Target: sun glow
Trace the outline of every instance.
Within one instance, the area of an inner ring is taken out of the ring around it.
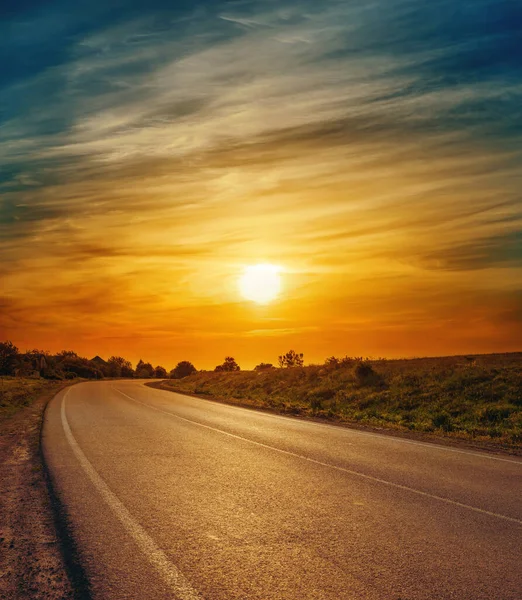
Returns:
[[[281,267],[269,264],[258,264],[246,268],[239,281],[239,288],[242,295],[245,299],[250,300],[259,304],[266,304],[272,301],[279,295],[281,288],[281,276],[280,278]]]

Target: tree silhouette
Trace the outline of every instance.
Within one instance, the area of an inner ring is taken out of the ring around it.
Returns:
[[[159,365],[154,369],[154,377],[157,378],[167,378],[167,372],[165,368]]]
[[[107,362],[107,371],[109,376],[114,377],[132,377],[134,373],[132,365],[129,361],[124,358],[120,356],[111,356]]]
[[[19,351],[17,347],[10,341],[0,342],[0,375],[13,375],[16,365],[17,359],[19,356]]]
[[[154,370],[153,366],[149,363],[145,363],[140,359],[137,365],[136,370],[135,376],[139,378],[152,378],[154,375]]]
[[[278,363],[280,368],[284,368],[301,367],[304,365],[304,357],[303,353],[297,353],[293,350],[289,350],[286,354],[280,355],[278,358]]]
[[[102,371],[94,364],[89,360],[83,357],[68,355],[65,359],[58,363],[52,368],[47,369],[43,374],[44,377],[49,378],[56,378],[60,379],[64,376],[70,377],[72,373],[78,377],[93,379],[102,379],[104,375]]]
[[[186,377],[192,374],[197,372],[195,366],[191,362],[184,360],[186,361],[181,361],[177,364],[175,368],[171,370],[170,374],[171,378],[178,379]]]
[[[228,372],[239,371],[240,367],[232,356],[227,356],[222,364],[217,366],[213,371],[220,372]]]

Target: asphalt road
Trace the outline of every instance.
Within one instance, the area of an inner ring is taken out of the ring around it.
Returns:
[[[520,459],[443,447],[257,412],[144,387],[140,382],[111,381],[79,384],[59,393],[48,407],[43,435],[44,455],[70,519],[73,535],[95,598],[106,599],[311,599],[454,599],[520,600],[522,596],[522,463]]]

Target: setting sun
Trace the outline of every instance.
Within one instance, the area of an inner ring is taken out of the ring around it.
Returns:
[[[280,277],[281,267],[269,264],[260,264],[247,267],[244,272],[239,281],[239,288],[242,295],[245,299],[253,301],[259,304],[265,304],[271,302],[279,295],[281,287],[281,279]]]

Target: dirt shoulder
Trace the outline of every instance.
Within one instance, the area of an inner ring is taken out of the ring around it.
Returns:
[[[145,382],[147,386],[211,401],[249,409],[287,416],[298,419],[322,423],[327,423],[331,425],[397,437],[414,441],[432,443],[440,445],[471,450],[480,450],[501,455],[522,456],[522,447],[503,447],[498,442],[483,440],[471,440],[442,434],[400,430],[373,426],[326,416],[316,417],[304,414],[297,414],[287,410],[261,404],[255,400],[249,400],[206,394],[197,394],[172,385],[172,380],[167,381],[155,381]]]
[[[1,418],[0,425],[0,598],[5,600],[32,599],[52,600],[74,598],[73,588],[68,577],[61,550],[61,543],[55,527],[54,516],[40,454],[40,436],[44,410],[50,399],[66,385],[62,383],[40,382],[35,396],[27,400],[28,405],[19,407],[15,414]]]

